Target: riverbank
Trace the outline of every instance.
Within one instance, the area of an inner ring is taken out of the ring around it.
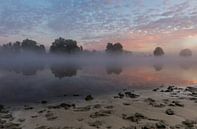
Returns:
[[[125,89],[117,93],[104,96],[100,96],[96,97],[94,95],[90,95],[86,96],[83,100],[79,101],[69,101],[53,102],[41,101],[41,103],[36,105],[35,104],[29,105],[20,106],[12,107],[0,106],[1,110],[0,125],[3,129],[67,129],[92,129],[96,128],[105,129],[186,129],[184,128],[193,129],[197,129],[197,112],[196,108],[197,104],[197,88],[194,87],[180,88],[174,86],[162,87],[162,86],[157,88],[149,90],[140,90],[134,91]]]

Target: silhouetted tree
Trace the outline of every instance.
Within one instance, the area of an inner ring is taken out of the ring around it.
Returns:
[[[2,46],[2,50],[4,53],[7,52],[11,52],[12,50],[12,43],[10,42],[11,43],[3,44]]]
[[[13,43],[12,47],[13,45],[13,49],[14,53],[20,53],[21,51],[21,43],[19,41],[15,41],[17,42]]]
[[[21,52],[21,48],[20,44],[21,46],[20,42],[16,41],[17,42],[13,43],[10,42],[6,44],[3,44],[1,47],[1,52],[3,53],[16,54]]]
[[[153,51],[154,56],[163,56],[165,54],[162,48],[161,47],[157,47],[156,49],[155,47],[154,53]]]
[[[192,56],[192,51],[189,49],[185,49],[181,50],[179,54],[180,56],[187,57]]]
[[[40,54],[41,53],[45,53],[45,49],[44,45],[40,45],[35,41],[27,39],[23,40],[23,41],[21,45],[22,50],[28,52],[26,51],[30,52],[39,53]]]
[[[78,52],[83,51],[83,50],[82,46],[78,47],[80,46],[77,46],[77,41],[76,41],[69,39],[65,39],[60,37],[59,39],[55,39],[55,40],[50,47],[50,52],[53,53],[65,53],[70,54]]]
[[[114,43],[116,44],[110,43],[108,43],[106,47],[106,52],[111,53],[119,53],[123,52],[123,46],[119,43]]]
[[[25,52],[31,52],[39,54],[41,53],[45,53],[45,49],[44,45],[40,45],[35,41],[27,39],[26,39],[22,41],[22,43],[18,41],[17,41],[13,43],[9,42],[11,43],[4,44],[2,45],[1,50],[2,53],[17,54],[19,54]]]

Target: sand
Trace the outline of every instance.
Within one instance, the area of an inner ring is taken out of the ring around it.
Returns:
[[[159,87],[155,89],[130,91],[125,89],[117,93],[103,96],[97,96],[91,95],[87,98],[82,100],[73,100],[71,101],[65,100],[53,102],[49,102],[43,101],[42,103],[23,106],[15,106],[8,108],[3,109],[1,115],[1,121],[6,120],[6,122],[0,122],[2,128],[11,129],[93,129],[97,128],[102,129],[197,129],[197,88],[178,88],[174,86],[170,86],[168,87]],[[3,118],[3,114],[12,114],[10,116]],[[6,112],[3,110],[9,110]]]

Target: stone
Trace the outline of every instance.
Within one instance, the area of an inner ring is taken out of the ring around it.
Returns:
[[[90,101],[94,99],[91,95],[89,95],[85,97],[86,102],[87,101]]]
[[[164,112],[168,115],[174,115],[175,114],[173,110],[172,109],[168,109]]]

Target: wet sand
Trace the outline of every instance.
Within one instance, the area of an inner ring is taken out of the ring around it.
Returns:
[[[191,87],[184,88],[180,88],[173,86],[168,86],[166,87],[162,86],[157,88],[148,90],[138,90],[136,91],[125,89],[117,93],[103,96],[98,96],[90,95],[86,97],[82,100],[64,101],[51,102],[43,101],[39,104],[34,104],[30,105],[9,107],[5,106],[0,106],[1,111],[0,124],[0,129],[93,129],[97,128],[102,129],[197,129],[197,88]]]

